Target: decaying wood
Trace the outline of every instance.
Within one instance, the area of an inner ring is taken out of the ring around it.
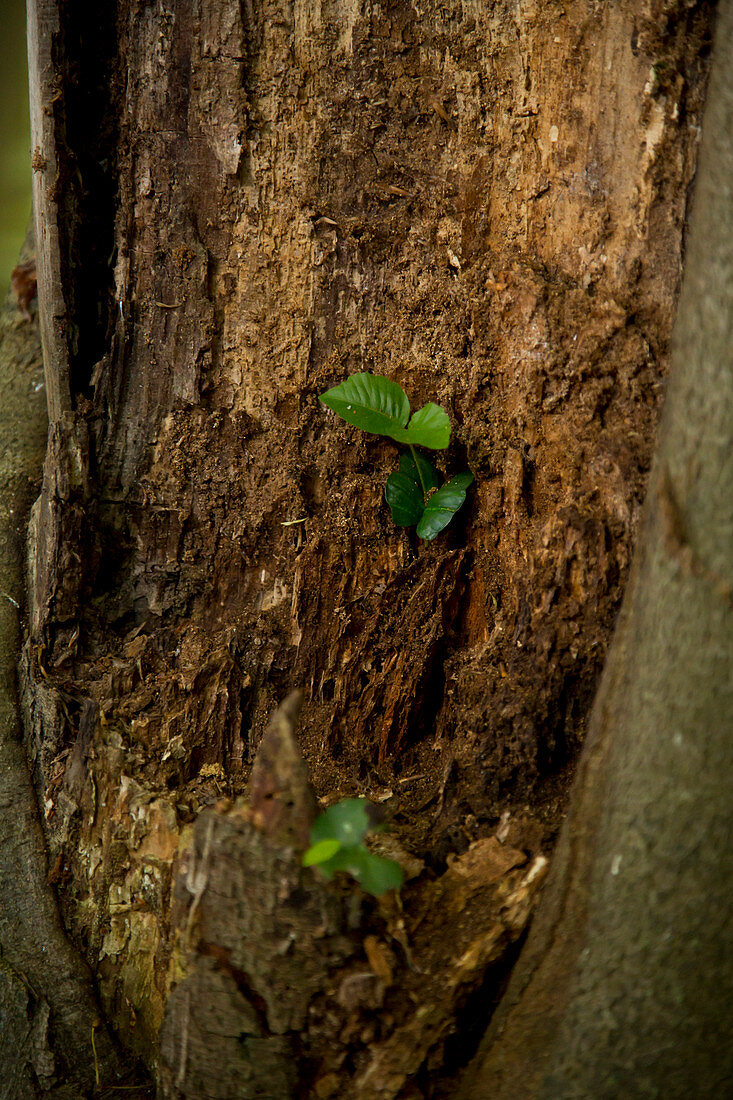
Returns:
[[[196,820],[191,847],[182,856],[174,889],[172,982],[161,1033],[161,1076],[165,1097],[228,1100],[253,1097],[295,1098],[310,1084],[314,1096],[394,1100],[427,1058],[455,1032],[463,1001],[524,930],[544,875],[546,859],[528,862],[526,855],[491,838],[477,843],[435,882],[413,887],[417,916],[409,927],[395,898],[386,900],[374,911],[356,885],[329,884],[301,865],[303,823],[314,814],[315,800],[304,778],[304,764],[295,750],[293,719],[298,705],[291,698],[274,715],[253,767],[252,806],[242,801],[205,810]]]
[[[156,685],[119,701],[127,720],[144,718],[160,750],[181,733],[171,716],[189,713],[191,768],[219,765],[240,784],[280,682],[304,686],[309,755],[329,774],[328,748],[342,753],[349,769],[368,768],[376,754],[387,770],[457,754],[472,801],[498,812],[502,789],[522,799],[546,770],[561,767],[577,747],[626,572],[648,465],[679,271],[686,188],[692,177],[709,11],[646,7],[628,1],[587,14],[586,4],[528,6],[494,5],[470,17],[432,5],[419,17],[408,5],[371,17],[334,5],[304,33],[305,12],[204,5],[199,26],[184,2],[167,14],[156,6],[121,8],[109,70],[110,111],[119,119],[115,294],[99,304],[110,335],[97,362],[78,365],[79,416],[55,429],[54,457],[39,509],[34,638],[57,661],[84,620],[74,676],[80,694],[106,674],[99,661],[122,660],[132,633],[145,625]],[[389,372],[403,381],[414,403],[430,398],[446,404],[456,427],[448,468],[468,463],[477,475],[473,509],[434,547],[417,547],[393,528],[379,501],[395,451],[332,423],[317,403],[317,392],[352,369]],[[199,714],[174,653],[193,649],[218,682],[217,705]],[[449,799],[442,825],[460,815]]]
[[[154,1066],[163,1019],[171,1088],[195,1089],[199,1069],[181,1056],[180,1033],[193,992],[210,986],[242,1010],[252,1042],[273,1038],[267,1057],[285,1073],[284,1033],[262,1018],[216,944],[192,966],[198,947],[172,919],[172,893],[186,909],[185,852],[205,852],[205,836],[243,860],[282,860],[288,891],[311,881],[272,836],[266,844],[239,804],[269,713],[293,686],[304,692],[300,743],[320,796],[378,792],[389,800],[398,840],[439,874],[451,858],[491,838],[501,813],[531,820],[532,845],[517,831],[516,850],[539,850],[562,816],[558,774],[575,756],[625,579],[649,463],[680,271],[687,189],[693,179],[712,5],[633,0],[590,6],[586,2],[390,5],[119,0],[82,25],[81,9],[35,0],[34,170],[40,231],[39,288],[52,421],[43,484],[31,527],[30,631],[23,662],[26,735],[52,868],[66,924],[97,975],[101,999],[122,1040]],[[396,449],[337,425],[318,404],[318,394],[350,372],[367,368],[398,379],[416,406],[430,399],[445,405],[455,429],[444,472],[471,467],[477,478],[469,505],[445,535],[428,546],[393,528],[381,497]],[[460,1005],[465,983],[454,965],[434,1017],[360,1040],[352,1081],[388,1080],[403,1041],[433,1051]],[[323,992],[325,1024],[301,1057],[313,1068],[344,1021]],[[477,981],[502,918],[495,913],[475,951]],[[344,1065],[323,1066],[319,1095],[344,1081]],[[190,936],[211,913],[205,887],[193,911]],[[346,985],[379,999],[372,976]],[[174,941],[191,971],[172,973]]]
[[[307,767],[298,746],[295,734],[302,698],[300,692],[293,692],[271,718],[260,746],[253,766],[250,784],[249,804],[256,824],[266,835],[281,843],[289,843],[304,848],[308,846],[310,830],[317,813],[315,796],[310,785]]]

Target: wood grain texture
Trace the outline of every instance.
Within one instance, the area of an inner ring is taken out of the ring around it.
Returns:
[[[70,324],[62,278],[61,248],[59,238],[59,191],[61,183],[57,153],[56,130],[62,86],[53,56],[53,43],[58,40],[60,31],[58,3],[54,0],[29,0],[27,8],[31,137],[33,177],[33,194],[40,325],[46,376],[49,418],[53,423],[72,410],[68,343]]]

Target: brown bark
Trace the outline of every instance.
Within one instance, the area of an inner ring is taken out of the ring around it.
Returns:
[[[37,326],[23,316],[30,302],[17,303],[9,297],[0,317],[0,899],[0,1096],[5,1100],[27,1100],[42,1095],[62,1100],[74,1100],[94,1084],[96,1074],[91,1042],[96,1045],[96,1069],[107,1084],[122,1079],[121,1060],[100,1017],[91,973],[68,942],[61,925],[53,889],[48,880],[48,867],[37,805],[20,736],[16,672],[24,598],[23,569],[27,516],[34,493],[38,491],[46,428],[42,362]],[[32,267],[29,242],[25,251],[26,262]]]
[[[716,1098],[727,1094],[733,1074],[733,1056],[728,1039],[733,1023],[733,936],[729,914],[733,872],[729,807],[733,762],[733,241],[733,4],[721,5],[686,270],[675,337],[671,379],[639,552],[594,711],[571,812],[555,853],[552,876],[529,941],[461,1096],[501,1100],[639,1097]]]
[[[179,925],[173,899],[187,894],[185,865],[211,825],[223,845],[257,844],[231,808],[201,809],[243,791],[267,715],[292,685],[305,689],[301,743],[319,795],[384,794],[396,818],[398,839],[442,875],[440,887],[424,875],[408,892],[406,926],[364,913],[350,929],[352,955],[376,918],[380,948],[415,930],[428,985],[415,984],[404,960],[374,1004],[299,990],[316,1003],[314,1020],[284,1029],[304,1079],[365,1082],[362,1095],[397,1096],[428,1065],[449,1075],[466,1053],[443,1050],[467,995],[525,926],[535,889],[527,856],[549,842],[563,809],[563,771],[575,755],[625,577],[651,450],[680,268],[686,196],[694,168],[712,6],[651,3],[445,6],[186,3],[116,6],[92,26],[56,0],[38,0],[30,15],[35,41],[34,149],[40,294],[51,419],[43,488],[32,519],[30,636],[24,659],[26,732],[64,919],[97,975],[102,1000],[124,1040],[153,1064],[170,989],[217,983],[222,996],[257,1007],[226,942],[197,958],[206,937]],[[414,401],[439,400],[455,425],[446,471],[471,467],[477,478],[471,506],[447,534],[428,546],[393,528],[380,495],[395,449],[334,424],[316,401],[326,386],[362,368],[391,375]],[[478,871],[444,871],[448,853],[491,870],[499,814],[516,860],[489,884]],[[472,921],[428,919],[431,904],[449,911],[463,873],[471,881]],[[252,1034],[259,1042],[282,1035],[267,1004]],[[435,949],[443,934],[462,946],[453,972]],[[179,1034],[183,993],[175,992],[165,1034]],[[290,848],[288,889],[305,889]],[[169,1088],[201,1089],[195,1070]]]

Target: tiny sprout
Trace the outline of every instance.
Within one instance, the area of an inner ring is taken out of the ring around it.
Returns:
[[[386,436],[409,447],[410,453],[401,455],[398,469],[388,477],[384,495],[396,526],[416,526],[418,537],[430,541],[448,525],[465,500],[467,488],[474,479],[470,472],[459,473],[441,485],[438,472],[430,461],[415,450],[416,445],[438,451],[447,448],[450,438],[450,423],[445,410],[430,402],[411,416],[408,397],[398,384],[381,376],[362,373],[351,376],[344,382],[321,395],[319,400],[348,423],[370,433]]]
[[[399,889],[403,881],[403,874],[400,865],[395,861],[381,857],[370,852],[364,843],[364,837],[368,831],[378,831],[383,827],[372,824],[369,814],[370,804],[364,799],[345,799],[332,806],[317,818],[312,827],[310,837],[311,845],[303,855],[303,866],[315,866],[328,881],[339,871],[345,871],[357,879],[364,890],[376,896],[380,895],[391,889]]]

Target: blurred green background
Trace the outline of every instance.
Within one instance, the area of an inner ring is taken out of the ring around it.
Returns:
[[[9,286],[11,272],[16,264],[30,218],[31,208],[31,184],[25,0],[0,0],[0,294],[3,298]]]

